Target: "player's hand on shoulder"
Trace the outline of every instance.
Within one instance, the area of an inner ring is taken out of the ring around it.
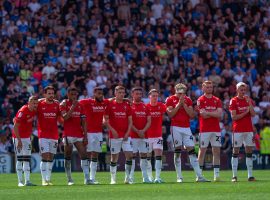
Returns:
[[[60,104],[60,106],[66,106],[66,99],[64,99]]]

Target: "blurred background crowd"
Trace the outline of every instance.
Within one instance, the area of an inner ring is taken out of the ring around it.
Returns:
[[[230,98],[234,96],[236,91],[236,83],[242,81],[249,85],[249,94],[256,103],[255,109],[257,114],[253,119],[255,133],[259,133],[266,126],[270,124],[270,1],[263,0],[144,0],[9,0],[0,0],[0,7],[0,106],[0,152],[7,152],[12,151],[11,133],[12,127],[12,119],[20,107],[27,102],[28,97],[32,94],[37,94],[42,97],[43,88],[52,84],[57,90],[57,99],[61,101],[66,95],[68,86],[75,86],[80,89],[80,99],[92,97],[94,87],[98,86],[102,87],[106,98],[112,97],[114,87],[120,83],[127,88],[127,95],[133,86],[141,86],[145,89],[144,101],[147,102],[147,92],[154,87],[160,91],[160,101],[164,102],[166,98],[174,93],[174,85],[180,82],[185,83],[189,89],[187,95],[191,97],[195,106],[197,98],[202,95],[201,84],[204,80],[211,80],[214,84],[214,94],[220,98],[223,103],[224,113],[220,124],[225,148],[230,139],[232,122],[228,107]],[[164,129],[165,149],[170,149],[169,117],[164,116]],[[198,135],[198,121],[197,117],[191,121],[191,128],[194,135]]]

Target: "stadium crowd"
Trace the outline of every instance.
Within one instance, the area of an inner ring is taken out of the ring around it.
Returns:
[[[130,89],[135,86],[141,86],[145,89],[144,99],[147,103],[147,92],[154,87],[161,92],[160,101],[164,102],[166,98],[174,93],[174,85],[180,81],[188,86],[188,95],[193,101],[195,107],[197,98],[202,94],[201,83],[206,80],[211,80],[214,84],[214,94],[223,101],[222,135],[225,143],[231,133],[231,117],[229,111],[229,99],[235,95],[237,82],[244,81],[249,87],[249,92],[256,105],[255,110],[257,115],[253,119],[254,131],[259,133],[262,128],[270,124],[270,2],[263,0],[250,1],[214,0],[81,0],[57,0],[2,0],[0,4],[0,24],[1,28],[0,47],[0,103],[1,107],[0,132],[0,152],[13,151],[11,139],[12,120],[18,109],[27,102],[30,95],[37,94],[42,97],[43,88],[52,84],[57,90],[57,97],[60,101],[66,97],[68,86],[74,86],[80,89],[80,99],[92,97],[94,88],[98,86],[102,87],[106,98],[112,97],[114,86],[121,84]],[[164,117],[164,140],[169,136],[169,117]],[[193,134],[198,134],[198,120],[196,116],[191,122],[191,127]]]

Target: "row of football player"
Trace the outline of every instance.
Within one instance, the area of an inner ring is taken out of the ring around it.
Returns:
[[[30,157],[31,153],[30,138],[33,118],[37,115],[40,151],[42,158],[40,165],[43,186],[51,185],[51,175],[53,159],[57,149],[58,133],[57,122],[62,119],[64,126],[63,138],[64,142],[65,169],[69,186],[74,184],[71,175],[71,157],[73,144],[77,149],[81,158],[81,165],[84,175],[84,184],[98,184],[95,179],[98,153],[101,152],[102,136],[102,125],[105,124],[109,130],[111,157],[110,169],[111,177],[111,185],[116,183],[117,162],[119,153],[122,149],[126,157],[125,170],[125,183],[132,184],[134,180],[135,156],[139,152],[143,183],[162,183],[161,175],[163,146],[162,142],[162,119],[166,111],[171,120],[171,132],[175,146],[174,160],[178,183],[184,182],[181,170],[181,149],[185,148],[188,152],[191,165],[196,173],[196,182],[209,182],[202,175],[205,154],[207,147],[211,143],[213,155],[214,181],[219,181],[221,136],[219,123],[222,113],[222,104],[219,98],[213,95],[213,85],[211,81],[206,81],[201,85],[204,93],[197,101],[200,125],[200,147],[198,160],[195,153],[193,137],[190,128],[190,119],[194,117],[194,112],[191,99],[186,94],[187,87],[180,83],[175,86],[175,94],[166,99],[165,104],[158,102],[159,93],[155,88],[149,91],[149,103],[145,105],[142,101],[142,88],[133,88],[131,92],[132,102],[125,100],[125,89],[122,85],[115,88],[115,97],[109,100],[103,98],[103,92],[101,88],[95,88],[93,98],[77,101],[78,93],[77,88],[68,88],[68,99],[63,100],[60,104],[54,99],[55,91],[53,87],[49,86],[44,89],[44,99],[38,100],[36,96],[29,97],[29,102],[18,111],[14,120],[14,139],[17,158],[16,168],[18,177],[18,186],[33,185],[30,181]],[[240,148],[244,143],[246,152],[246,161],[249,181],[255,180],[252,174],[253,162],[252,163],[253,133],[251,117],[255,114],[252,100],[246,96],[247,85],[241,81],[237,86],[237,96],[230,100],[230,109],[233,121],[233,153],[232,160],[233,182],[237,181],[238,154]],[[155,154],[155,178],[154,181],[149,170],[152,169],[148,156],[153,150]],[[23,179],[23,172],[25,177],[25,183]]]

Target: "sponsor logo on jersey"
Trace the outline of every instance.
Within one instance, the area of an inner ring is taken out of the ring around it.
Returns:
[[[94,112],[102,112],[106,109],[102,106],[94,106],[92,107],[93,111]]]
[[[139,117],[145,117],[146,116],[146,112],[142,111],[135,111],[136,116]]]
[[[161,114],[161,112],[151,112],[151,116],[154,117],[159,117]]]
[[[57,114],[55,113],[43,113],[44,117],[47,118],[55,118]]]
[[[124,112],[114,112],[115,116],[118,117],[126,117],[126,113]]]

